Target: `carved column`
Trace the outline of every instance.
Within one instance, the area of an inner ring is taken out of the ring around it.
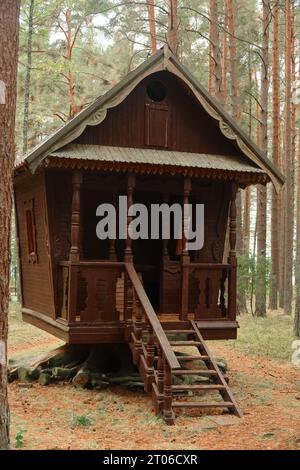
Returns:
[[[71,245],[69,257],[70,261],[78,261],[80,257],[80,192],[82,181],[82,174],[78,171],[73,171],[72,182],[73,191],[72,204],[71,227]]]
[[[236,197],[238,189],[238,185],[235,181],[232,185],[231,192],[230,208],[229,217],[229,253],[228,262],[230,265],[228,292],[228,313],[230,319],[235,320],[236,318],[236,308],[237,286],[237,269],[236,246],[236,236],[237,218]]]
[[[183,242],[181,260],[182,267],[181,290],[181,305],[180,320],[188,320],[188,309],[189,287],[189,273],[190,257],[187,249],[186,248],[186,242],[184,232],[184,219],[183,221],[183,225],[182,244]],[[183,206],[183,210],[185,204],[189,204],[189,198],[191,190],[191,181],[190,177],[184,177],[184,187]]]
[[[163,263],[169,261],[169,253],[168,249],[169,241],[168,239],[163,239],[163,250],[162,257]],[[168,195],[164,194],[163,199],[164,204],[168,204],[169,200]],[[165,222],[163,219],[162,223],[164,224]]]
[[[128,212],[127,214],[127,235],[125,251],[124,260],[126,262],[132,263],[133,261],[132,248],[132,240],[129,235],[128,230],[128,228],[132,220],[132,217],[128,216]],[[129,208],[133,203],[133,195],[135,187],[135,175],[133,174],[129,174],[128,176],[127,197],[127,212]]]
[[[116,240],[114,239],[109,239],[109,260],[113,261],[117,261],[116,244]],[[115,208],[116,208],[117,200],[115,192],[113,195],[113,203]]]
[[[78,171],[74,171],[72,177],[72,186],[73,190],[72,203],[71,226],[71,246],[69,256],[69,261],[79,261],[80,257],[80,192],[82,181],[82,174]],[[78,270],[78,266],[71,265],[69,273],[68,298],[69,299],[68,314],[68,322],[72,323],[76,321],[77,309],[77,292]]]

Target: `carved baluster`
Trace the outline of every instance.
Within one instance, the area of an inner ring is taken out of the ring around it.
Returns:
[[[140,356],[143,352],[142,342],[143,328],[143,314],[141,305],[139,301],[137,299],[135,306],[135,320],[134,325],[135,349],[134,360],[135,364],[138,364]]]
[[[186,248],[186,243],[184,233],[184,225],[189,221],[183,221],[183,232],[182,236],[183,242],[183,247],[181,259],[182,263],[182,268],[181,291],[181,305],[180,320],[188,320],[188,310],[189,288],[189,271],[190,259],[188,251]],[[189,204],[189,198],[191,190],[191,181],[190,177],[185,177],[184,182],[184,190],[183,205],[183,209],[186,204]]]
[[[164,399],[163,410],[164,418],[167,424],[170,425],[174,424],[174,414],[172,410],[172,376],[170,367],[165,358],[164,359]]]
[[[146,376],[146,391],[151,391],[152,382],[154,381],[154,367],[153,369],[154,361],[155,347],[153,329],[149,322],[147,328],[147,333],[146,354],[146,363],[147,367]]]
[[[226,311],[225,292],[225,287],[227,276],[227,269],[222,269],[222,272],[220,280],[220,304],[219,306],[223,316],[226,316]]]
[[[134,302],[133,295],[134,293],[132,284],[126,272],[125,271],[124,280],[124,310],[125,332],[125,339],[129,341],[132,330],[133,305],[133,300]]]
[[[127,236],[125,250],[124,261],[127,262],[133,262],[132,247],[132,240],[128,232],[128,228],[132,220],[132,217],[127,215]],[[135,187],[135,175],[133,174],[129,174],[128,177],[127,198],[127,212],[130,206],[132,206],[133,202],[133,195]]]
[[[231,193],[230,211],[229,218],[230,216],[229,225],[229,241],[230,249],[229,253],[228,262],[230,265],[229,279],[228,288],[228,310],[229,318],[233,320],[237,319],[236,318],[236,295],[237,273],[236,245],[236,227],[237,225],[236,220],[237,216],[236,201],[236,196],[238,188],[238,184],[233,183]]]
[[[156,398],[155,409],[156,414],[159,414],[163,412],[164,398],[164,366],[162,354],[162,351],[159,345],[157,345],[157,352],[158,356],[157,363],[157,367],[156,382],[157,390],[158,394]]]
[[[78,261],[80,257],[80,190],[82,182],[82,175],[79,171],[74,171],[72,177],[72,184],[73,190],[72,203],[71,226],[71,245],[69,257],[70,261]]]

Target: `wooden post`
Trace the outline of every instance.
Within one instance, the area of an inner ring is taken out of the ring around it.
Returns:
[[[182,237],[183,243],[181,259],[182,265],[181,288],[181,305],[180,320],[188,320],[188,310],[189,288],[189,273],[190,257],[187,249],[186,248],[185,238],[184,233],[184,228],[185,222],[183,219],[183,232]],[[184,187],[183,208],[184,211],[184,204],[189,204],[189,198],[191,190],[191,181],[190,177],[184,177]]]
[[[170,425],[174,424],[174,414],[172,410],[172,376],[170,367],[165,358],[164,359],[164,399],[163,410],[164,418],[167,424]]]
[[[154,355],[155,351],[154,338],[153,329],[150,323],[148,321],[147,330],[147,334],[146,355],[146,362],[147,366],[146,377],[146,391],[151,391],[152,382],[154,381],[154,367],[153,369],[154,361]]]
[[[68,305],[68,322],[70,323],[74,323],[76,322],[77,310],[77,297],[78,277],[78,273],[79,267],[75,265],[75,266],[70,265],[69,268],[69,276],[68,297],[69,300]]]
[[[82,182],[82,174],[78,171],[73,171],[72,182],[73,191],[72,204],[71,227],[71,245],[69,257],[70,261],[79,261],[80,257],[80,190]]]
[[[162,351],[158,343],[157,348],[157,352],[158,356],[157,363],[157,376],[156,383],[157,387],[158,395],[156,398],[156,402],[155,411],[157,415],[163,412],[164,398],[164,366],[162,354]]]
[[[125,250],[124,261],[132,263],[133,262],[132,247],[132,240],[129,235],[128,230],[128,228],[132,220],[132,217],[127,215],[127,234],[126,245]],[[135,175],[133,174],[129,174],[128,176],[127,197],[127,211],[129,208],[133,203],[133,195],[135,187]]]
[[[126,271],[125,270],[124,277],[124,310],[125,332],[125,338],[127,341],[130,339],[132,328],[133,303],[133,301],[134,293],[132,284]]]
[[[143,328],[143,314],[141,305],[138,299],[137,299],[135,303],[135,308],[136,314],[135,312],[134,333],[134,363],[137,364],[139,363],[140,355],[142,354],[143,350],[142,342]]]
[[[238,189],[238,185],[235,181],[232,185],[231,194],[230,208],[229,219],[229,253],[228,262],[230,265],[229,275],[228,292],[228,315],[231,320],[235,320],[236,318],[237,275],[236,241],[237,211],[236,206],[236,196]]]
[[[116,240],[114,239],[109,239],[109,260],[113,261],[117,261],[116,244]],[[115,208],[116,206],[116,195],[114,192],[113,197],[113,202]]]
[[[168,248],[169,240],[167,239],[163,239],[163,250],[162,254],[163,266],[165,261],[166,262],[169,261],[169,255]],[[168,204],[169,200],[168,195],[164,194],[163,200],[164,204]],[[164,224],[165,222],[163,219],[162,223]]]

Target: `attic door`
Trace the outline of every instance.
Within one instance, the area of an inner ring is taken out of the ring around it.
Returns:
[[[169,131],[169,108],[167,102],[166,103],[167,91],[166,86],[161,81],[155,80],[151,80],[148,84],[146,89],[147,97],[147,101],[145,107],[145,146],[165,148],[168,147]]]

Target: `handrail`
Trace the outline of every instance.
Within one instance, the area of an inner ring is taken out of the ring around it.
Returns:
[[[160,347],[165,357],[165,358],[171,369],[180,369],[181,367],[178,361],[174,352],[171,347],[167,337],[147,296],[143,286],[135,270],[133,265],[129,263],[125,263],[126,270],[145,313],[150,324],[157,338]]]
[[[203,269],[227,269],[231,268],[231,264],[225,263],[196,263],[192,262],[188,265],[192,267],[192,268]]]
[[[59,264],[61,266],[72,266],[93,267],[98,267],[109,268],[124,267],[124,262],[110,261],[103,260],[105,261],[82,260],[78,260],[80,261],[60,261]]]

